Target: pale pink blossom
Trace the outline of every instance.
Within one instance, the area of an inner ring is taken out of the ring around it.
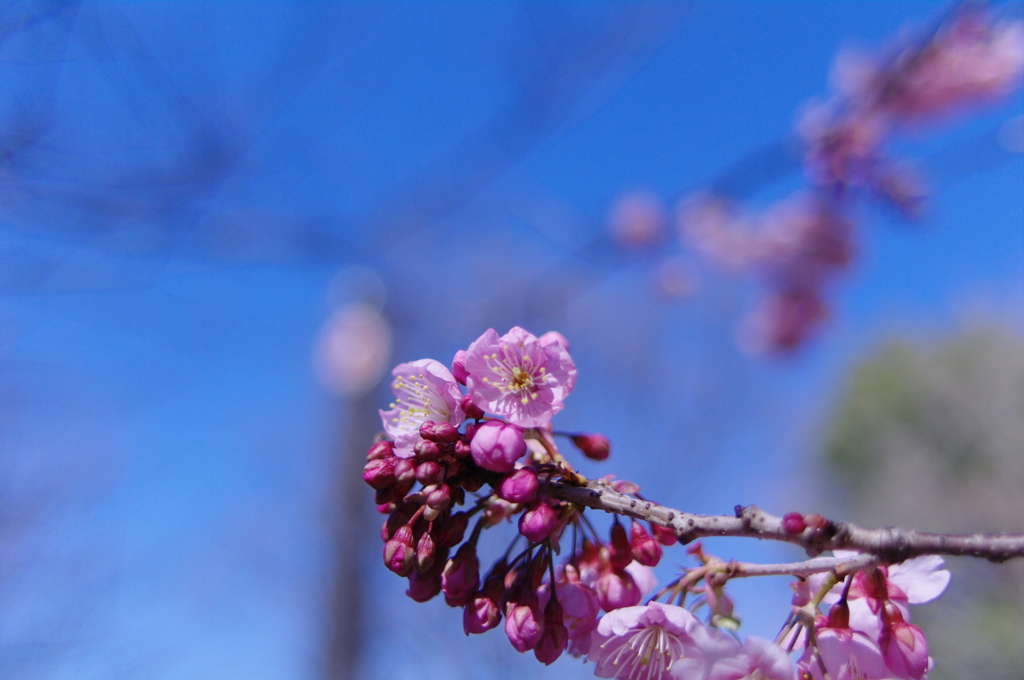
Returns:
[[[823,680],[821,669],[822,663],[832,680],[887,680],[890,675],[880,650],[876,643],[863,633],[847,627],[832,627],[823,624],[816,631],[817,656],[808,646],[798,665],[816,680]],[[824,623],[824,617],[819,617],[820,622]]]
[[[711,637],[706,628],[687,610],[676,606],[653,602],[644,606],[635,606],[618,609],[602,617],[590,640],[588,659],[596,664],[595,674],[599,677],[627,680],[655,680],[704,678],[707,672],[708,662],[700,643],[710,641]]]
[[[707,680],[797,680],[795,667],[788,654],[776,644],[756,637],[747,636],[741,649],[737,649],[733,652],[715,660],[711,668]]]
[[[920,628],[906,622],[897,608],[891,605],[887,607],[886,620],[880,639],[880,646],[887,666],[894,676],[903,680],[920,680],[928,670],[931,662],[928,653],[928,646],[924,635]]]
[[[397,365],[392,372],[394,379],[391,385],[395,398],[388,411],[379,411],[385,432],[395,441],[395,455],[404,458],[411,458],[414,454],[413,448],[420,439],[420,427],[425,421],[447,422],[456,427],[464,421],[464,412],[460,405],[462,393],[450,371],[437,361],[429,358]]]
[[[494,329],[489,329],[468,348],[465,360],[468,392],[474,403],[483,410],[503,417],[513,424],[526,428],[537,427],[546,423],[564,407],[563,401],[574,387],[577,373],[575,365],[565,348],[557,341],[542,342],[521,327],[515,327],[499,338]]]

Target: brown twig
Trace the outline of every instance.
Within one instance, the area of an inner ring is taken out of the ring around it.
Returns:
[[[647,521],[673,530],[680,541],[685,544],[700,538],[720,536],[745,537],[786,542],[802,546],[811,557],[828,550],[852,550],[876,556],[881,563],[894,564],[916,556],[932,554],[980,557],[995,562],[1024,556],[1024,534],[989,533],[983,534],[940,534],[893,527],[868,529],[850,523],[825,520],[822,525],[809,527],[800,533],[792,534],[784,531],[782,518],[771,515],[754,506],[736,506],[734,516],[716,516],[688,513],[617,492],[605,480],[591,480],[583,487],[554,482],[549,484],[546,493],[552,497],[595,509]]]

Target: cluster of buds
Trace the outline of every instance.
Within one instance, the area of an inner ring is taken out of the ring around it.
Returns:
[[[908,161],[893,156],[887,145],[902,130],[1007,96],[1019,87],[1024,71],[1024,21],[994,19],[994,12],[979,3],[963,4],[926,35],[902,39],[876,55],[840,54],[831,76],[836,93],[826,101],[809,104],[797,123],[797,135],[803,145],[802,167],[808,185],[764,210],[747,211],[722,192],[702,192],[684,199],[676,211],[682,245],[723,269],[757,277],[767,291],[745,318],[740,335],[741,346],[753,352],[786,353],[801,347],[830,316],[827,287],[854,259],[854,225],[858,203],[867,198],[891,208],[907,220],[921,217],[927,192],[923,180]],[[620,245],[659,247],[667,240],[656,228],[669,222],[651,194],[625,196],[614,207],[610,234]]]
[[[558,451],[550,421],[574,386],[577,372],[564,337],[554,332],[538,338],[518,327],[500,337],[491,329],[454,358],[451,369],[429,358],[400,365],[393,370],[394,403],[381,416],[386,437],[369,448],[363,479],[374,489],[379,512],[389,515],[382,528],[383,560],[389,570],[409,579],[408,596],[421,603],[443,594],[447,605],[463,608],[464,631],[479,634],[498,626],[504,617],[506,634],[518,652],[533,651],[540,661],[551,664],[571,643],[590,637],[600,611],[634,605],[654,586],[650,568],[661,558],[661,547],[641,525],[634,523],[629,535],[617,522],[605,544],[582,519],[583,508],[545,495],[545,485],[552,480],[579,483],[582,479]],[[481,531],[516,519],[518,530],[503,556],[482,576],[477,544]],[[569,433],[568,437],[585,457],[598,461],[608,458],[611,445],[603,435]],[[560,538],[569,526],[574,540],[568,563],[555,567],[554,556],[560,552]],[[658,540],[674,542],[675,536],[659,527]],[[618,481],[619,489],[638,490],[634,485]]]

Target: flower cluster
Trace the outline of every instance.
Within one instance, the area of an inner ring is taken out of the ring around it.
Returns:
[[[628,531],[616,522],[606,543],[582,519],[583,509],[549,497],[543,487],[551,480],[573,481],[580,479],[556,447],[551,421],[575,385],[576,371],[564,337],[552,332],[538,338],[517,326],[501,337],[491,329],[454,357],[451,370],[431,358],[402,364],[393,370],[394,403],[380,413],[386,438],[375,443],[369,450],[363,478],[375,491],[379,512],[389,515],[382,528],[385,566],[409,581],[408,596],[421,603],[442,594],[448,605],[463,608],[464,632],[480,634],[505,622],[504,630],[517,651],[531,651],[544,663],[551,663],[570,645],[584,645],[597,625],[598,612],[636,605],[654,584],[650,568],[661,558],[661,547],[646,529],[634,522]],[[517,518],[518,532],[503,555],[483,573],[476,545],[482,531]],[[568,437],[587,458],[604,461],[611,453],[608,439],[598,434],[572,434]],[[555,567],[553,560],[566,527],[571,527],[574,543],[568,563]],[[675,542],[674,534],[652,528],[658,540]],[[637,490],[635,485],[619,482],[619,489]]]
[[[876,55],[840,54],[831,76],[835,92],[829,100],[809,104],[797,122],[796,133],[802,148],[802,168],[808,185],[764,210],[747,211],[720,189],[686,197],[676,210],[682,244],[705,260],[732,272],[753,275],[767,290],[745,319],[739,339],[745,348],[756,352],[787,353],[803,345],[830,315],[826,288],[854,259],[854,224],[859,204],[868,198],[911,220],[923,214],[925,182],[906,160],[895,157],[887,146],[902,131],[1009,95],[1020,85],[1024,71],[1024,21],[996,20],[993,11],[978,3],[963,4],[925,36],[906,35]],[[657,247],[665,241],[658,228],[667,221],[650,194],[629,194],[616,203],[609,226],[610,235],[619,245]],[[666,258],[658,279],[673,262]]]
[[[627,680],[843,680],[921,680],[931,664],[924,635],[910,622],[909,604],[930,600],[943,592],[949,577],[938,557],[920,558],[888,567],[866,562],[840,583],[832,562],[818,558],[803,563],[812,575],[795,583],[794,610],[776,643],[749,637],[742,641],[736,635],[740,622],[724,586],[742,572],[742,565],[706,554],[698,541],[686,548],[699,562],[642,605],[657,584],[652,569],[661,561],[664,548],[677,544],[677,533],[658,524],[613,518],[607,537],[598,534],[582,505],[561,499],[552,491],[588,483],[559,452],[555,437],[566,436],[588,459],[608,459],[610,444],[602,435],[557,433],[550,423],[575,385],[576,371],[565,338],[554,332],[538,338],[518,327],[501,336],[491,329],[453,358],[451,370],[429,358],[394,368],[394,403],[380,414],[386,435],[369,448],[363,479],[376,490],[377,509],[388,516],[381,529],[385,567],[408,580],[408,596],[421,603],[442,595],[448,606],[462,608],[464,633],[478,635],[501,625],[512,646],[548,665],[566,652],[594,663],[597,676]],[[484,570],[477,546],[482,531],[514,522],[517,528],[506,549]],[[786,536],[819,533],[831,525],[822,516],[790,513],[781,520]],[[599,484],[635,505],[643,501],[637,484],[608,476]],[[832,605],[824,615],[818,607]]]
[[[798,663],[802,679],[822,680],[824,671],[832,678],[861,678],[865,680],[921,680],[933,665],[929,656],[927,642],[921,629],[910,623],[909,604],[920,604],[937,598],[946,589],[950,576],[943,566],[943,560],[936,556],[923,556],[889,567],[881,566],[851,575],[844,583],[834,585],[822,574],[794,584],[793,610],[805,614],[803,626],[794,626],[790,641],[795,645],[810,639],[813,644],[804,644],[804,652]],[[815,615],[812,624],[805,621],[818,610],[811,605],[818,602],[831,605],[827,615]],[[800,640],[802,630],[808,631],[807,638]]]

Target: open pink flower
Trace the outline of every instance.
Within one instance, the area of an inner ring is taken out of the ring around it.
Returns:
[[[420,427],[425,421],[446,422],[457,427],[464,421],[464,412],[460,405],[462,393],[451,372],[440,363],[430,358],[397,365],[392,372],[394,378],[391,387],[396,398],[388,411],[379,411],[385,432],[395,441],[395,455],[405,459],[414,456],[413,448],[420,439]]]
[[[563,400],[573,389],[576,379],[576,367],[563,345],[554,339],[543,342],[522,328],[515,327],[499,338],[494,329],[489,329],[468,348],[464,361],[468,391],[473,403],[483,410],[500,416],[514,424],[525,428],[536,427],[547,423],[553,415],[563,408]]]
[[[600,621],[590,640],[588,659],[596,663],[595,673],[598,677],[628,680],[667,680],[671,678],[704,678],[707,671],[707,661],[701,642],[711,642],[711,636],[705,627],[687,610],[677,606],[653,602],[647,605],[622,608],[605,615]]]

